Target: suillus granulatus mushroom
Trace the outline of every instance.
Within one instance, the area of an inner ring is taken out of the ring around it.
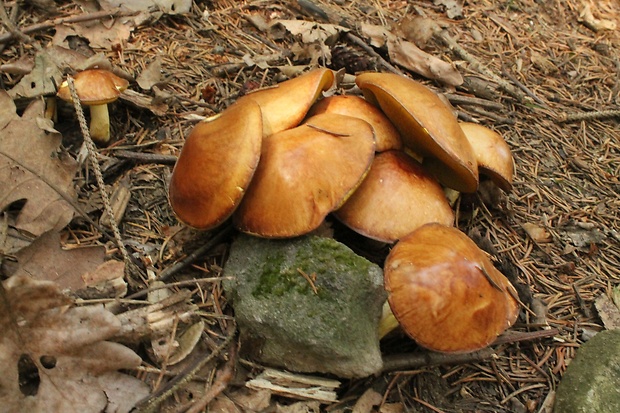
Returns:
[[[90,133],[92,140],[101,145],[106,145],[110,139],[110,126],[108,104],[117,100],[122,92],[128,87],[128,81],[117,76],[110,71],[99,69],[90,69],[77,73],[74,77],[74,81],[75,89],[81,104],[90,108]],[[72,100],[68,82],[64,81],[60,86],[57,94],[61,99],[71,102]]]
[[[507,143],[500,134],[482,125],[468,122],[461,122],[460,126],[471,145],[477,160],[480,175],[486,175],[500,188],[506,192],[512,191],[513,167],[513,159],[509,145]]]
[[[375,150],[373,130],[367,122],[353,117],[325,113],[310,118],[302,125],[264,138],[260,163],[245,196],[233,217],[234,224],[241,231],[262,237],[273,238],[293,237],[307,233],[317,228],[331,211],[339,207],[358,186],[370,167]]]
[[[384,242],[391,243],[408,234],[419,227],[430,222],[437,222],[450,226],[454,224],[454,214],[438,181],[426,172],[419,163],[401,151],[392,150],[377,154],[366,178],[346,202],[334,214],[339,220],[352,229],[369,238]]]
[[[424,225],[400,240],[389,253],[384,266],[385,287],[388,292],[388,302],[393,315],[404,331],[420,345],[431,350],[443,352],[470,352],[486,347],[515,322],[518,315],[519,307],[516,291],[505,276],[494,267],[485,253],[470,239],[458,229],[434,223]]]
[[[280,83],[274,86],[252,92],[240,98],[238,102],[252,100],[260,105],[263,116],[264,137],[272,134],[298,126],[305,116],[313,103],[321,96],[322,92],[334,86],[335,78],[333,72],[329,69],[316,69],[292,79]]]
[[[478,173],[477,164],[473,150],[452,112],[435,93],[420,83],[400,75],[384,73],[364,73],[357,76],[356,82],[367,100],[374,104],[378,105],[399,131],[403,140],[403,144],[415,153],[422,156],[424,166],[432,172],[443,185],[461,192],[475,192],[478,185]]]
[[[169,189],[170,202],[179,219],[191,227],[204,230],[214,228],[230,216],[240,203],[257,167],[260,157],[262,138],[262,117],[259,105],[252,100],[236,103],[211,120],[198,123],[186,139],[173,171]]]
[[[375,106],[358,96],[334,95],[320,100],[313,105],[308,113],[308,116],[323,113],[335,113],[359,118],[368,122],[373,128],[375,133],[376,151],[381,152],[392,149],[402,149],[402,142],[399,133],[388,118]]]

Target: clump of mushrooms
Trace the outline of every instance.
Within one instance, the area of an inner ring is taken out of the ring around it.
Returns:
[[[490,178],[505,191],[511,190],[513,162],[509,146],[498,133],[479,125],[459,123],[452,112],[435,93],[422,84],[398,75],[379,73],[363,73],[355,79],[364,96],[323,95],[336,89],[334,73],[328,69],[317,69],[285,82],[244,96],[218,116],[198,124],[187,138],[173,172],[170,184],[170,202],[179,219],[188,225],[203,230],[215,228],[229,218],[239,231],[266,238],[285,238],[301,236],[315,230],[330,213],[347,226],[365,237],[394,245],[383,266],[390,311],[381,325],[382,335],[399,323],[406,332],[423,347],[442,352],[463,352],[476,350],[488,345],[515,321],[519,308],[515,289],[473,241],[453,226],[455,216],[443,190],[449,188],[463,192],[476,192],[479,182],[479,173]]]
[[[74,83],[77,94],[81,104],[90,108],[90,134],[93,141],[100,145],[107,145],[110,140],[110,126],[108,105],[118,99],[120,95],[129,85],[128,81],[106,70],[98,69],[90,69],[77,73],[74,77]],[[71,102],[72,98],[68,83],[69,82],[65,81],[59,87],[57,96],[66,101]]]

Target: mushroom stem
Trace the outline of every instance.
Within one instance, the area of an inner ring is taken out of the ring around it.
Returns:
[[[91,137],[97,144],[104,145],[108,143],[110,139],[110,128],[108,107],[106,103],[101,105],[90,105],[90,112],[91,117],[90,126],[90,131]]]
[[[385,301],[383,306],[381,319],[380,319],[378,328],[379,340],[383,339],[385,336],[396,328],[399,327],[399,323],[395,317],[389,305],[388,301]]]

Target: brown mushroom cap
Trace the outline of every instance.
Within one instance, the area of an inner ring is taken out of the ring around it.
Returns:
[[[419,163],[401,151],[392,150],[377,154],[369,172],[364,180],[343,206],[334,212],[335,216],[346,225],[366,237],[385,242],[391,243],[429,222],[438,222],[451,227],[454,222],[454,214],[438,181],[427,173]]]
[[[218,117],[211,121],[198,123],[187,138],[174,168],[169,188],[170,202],[179,219],[191,227],[205,230],[217,226],[232,214],[239,204],[259,162],[262,138],[262,117],[260,107],[253,101],[237,102],[227,109]]]
[[[517,294],[510,282],[492,264],[483,251],[479,249],[473,241],[457,229],[433,223],[421,227],[399,241],[391,251],[386,260],[384,269],[385,285],[391,310],[405,332],[420,345],[434,351],[449,352],[468,352],[483,348],[488,345],[500,334],[514,323],[518,314]]]
[[[375,149],[373,130],[367,122],[353,117],[327,113],[314,116],[303,125],[264,138],[261,159],[253,180],[239,208],[233,216],[235,226],[241,231],[262,237],[273,238],[293,237],[307,233],[317,228],[328,213],[341,205],[362,180],[371,165]]]
[[[74,82],[75,88],[81,103],[85,105],[100,105],[110,103],[118,99],[122,91],[128,87],[128,81],[117,76],[110,71],[99,69],[90,69],[77,73],[74,77]],[[71,102],[71,94],[66,80],[60,86],[57,94],[61,99]]]
[[[444,185],[462,192],[475,192],[478,184],[477,163],[472,149],[452,112],[430,89],[415,81],[400,75],[385,73],[364,73],[356,77],[356,83],[362,90],[367,100],[378,105],[400,132],[404,145],[411,148],[414,152],[424,157],[424,164],[439,180]]]
[[[312,104],[318,99],[322,92],[333,86],[336,77],[330,69],[316,69],[297,77],[278,84],[273,87],[258,90],[243,97],[237,101],[253,100],[258,103],[261,108],[263,116],[264,137],[272,134],[298,126],[305,116]]]
[[[513,159],[509,145],[507,143],[500,134],[484,126],[478,124],[466,122],[462,122],[460,125],[471,145],[473,149],[478,163],[479,173],[487,175],[499,187],[506,192],[512,191],[513,166]]]
[[[311,116],[322,113],[335,113],[359,118],[364,120],[372,126],[375,132],[376,151],[381,152],[392,149],[402,149],[402,142],[399,133],[388,118],[375,106],[371,104],[361,97],[356,96],[334,95],[320,100],[313,105],[307,115]]]

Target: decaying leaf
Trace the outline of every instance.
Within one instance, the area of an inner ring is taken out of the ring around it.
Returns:
[[[601,294],[596,298],[594,303],[598,313],[599,317],[603,323],[606,329],[611,330],[620,328],[620,310],[611,298],[606,294]]]
[[[592,11],[590,4],[584,4],[583,8],[578,18],[578,21],[583,24],[590,29],[596,32],[603,30],[615,30],[617,26],[616,22],[612,20],[604,19],[599,19],[595,17]]]
[[[190,0],[101,0],[100,3],[104,9],[110,9],[118,7],[126,8],[130,10],[141,11],[149,11],[158,10],[167,14],[184,14],[189,12],[191,7],[192,1]]]
[[[0,294],[0,369],[3,373],[0,377],[3,411],[14,412],[59,412],[70,413],[129,412],[137,401],[148,395],[149,390],[145,383],[129,375],[121,374],[116,370],[135,368],[141,364],[141,358],[126,346],[106,340],[120,330],[120,322],[114,315],[100,306],[74,307],[69,299],[63,295],[54,283],[47,281],[36,281],[26,276],[14,276],[4,282]]]
[[[50,231],[37,238],[32,244],[16,253],[17,263],[7,263],[3,268],[8,275],[26,275],[36,279],[56,282],[61,289],[77,290],[86,287],[81,275],[91,271],[104,262],[105,248],[101,246],[81,248],[70,250],[62,250],[60,242],[60,234],[56,231]]]
[[[35,56],[34,65],[31,71],[21,79],[19,83],[12,88],[8,93],[11,98],[31,98],[46,95],[52,95],[56,93],[56,86],[62,82],[63,74],[56,64],[51,54],[46,51],[41,51]],[[6,109],[5,104],[1,108]]]
[[[538,243],[547,243],[552,242],[553,239],[550,233],[544,228],[536,224],[530,223],[523,223],[522,226],[532,240]]]
[[[309,21],[299,20],[276,20],[271,25],[272,35],[277,38],[282,36],[278,32],[283,28],[291,34],[300,38],[302,45],[298,45],[297,55],[301,56],[302,49],[314,62],[321,60],[326,64],[331,63],[331,51],[329,46],[334,44],[341,33],[349,31],[347,28],[332,24],[323,24]]]
[[[69,201],[76,198],[72,181],[77,169],[76,161],[60,149],[61,137],[58,133],[45,132],[37,123],[37,118],[43,118],[44,106],[43,100],[35,100],[26,110],[20,119],[15,113],[15,106],[10,96],[4,91],[0,91],[0,121],[5,124],[0,130],[0,204],[0,211],[17,201],[25,201],[14,224],[16,228],[36,236],[51,230],[60,230],[70,222],[74,214],[74,209]]]
[[[451,19],[458,18],[462,17],[462,1],[454,0],[433,0],[434,5],[443,5],[446,9],[446,13],[447,17]]]
[[[360,28],[362,33],[369,38],[372,45],[378,47],[387,46],[389,56],[392,63],[397,64],[423,76],[427,78],[436,80],[452,86],[457,86],[463,84],[463,78],[455,66],[423,51],[413,43],[405,40],[395,35],[383,26],[374,25],[362,23]]]
[[[136,80],[141,89],[150,90],[152,86],[160,82],[161,82],[162,72],[161,74],[162,65],[162,61],[160,57],[156,57],[140,74]]]

